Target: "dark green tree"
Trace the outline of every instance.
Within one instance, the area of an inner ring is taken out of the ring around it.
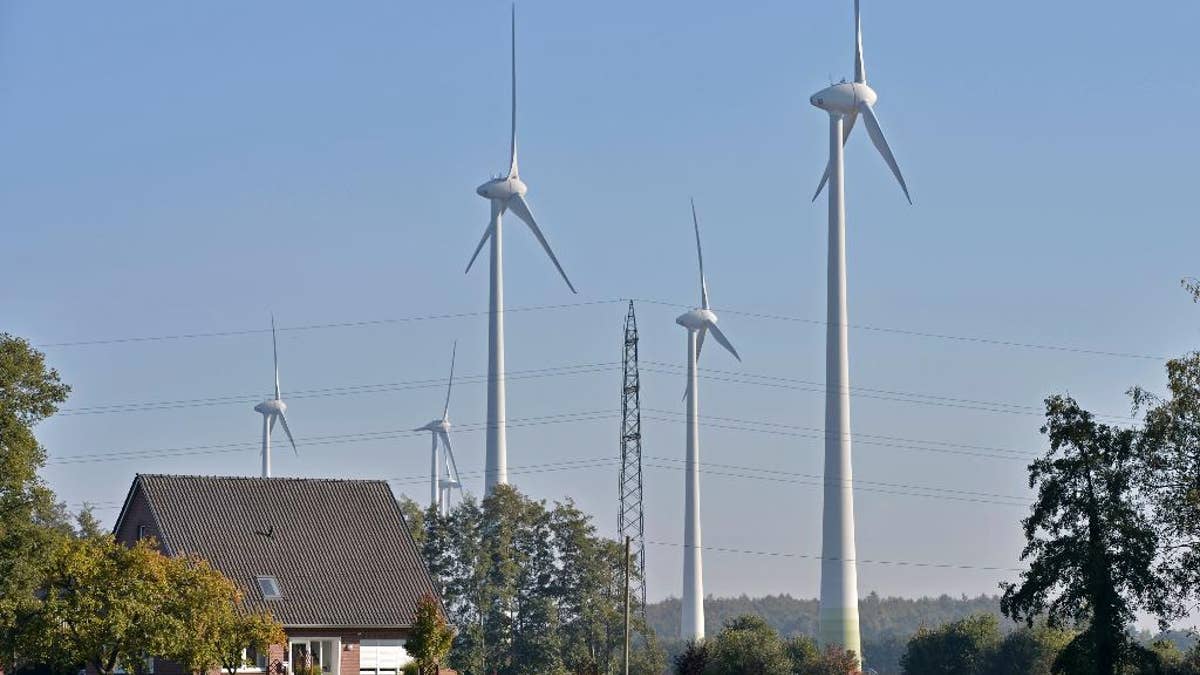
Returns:
[[[1046,455],[1030,465],[1029,485],[1038,491],[1031,515],[1022,522],[1027,543],[1020,557],[1030,563],[1019,583],[1003,583],[1002,611],[1011,618],[1031,624],[1044,614],[1052,627],[1088,626],[1074,639],[1070,654],[1088,654],[1098,675],[1113,675],[1134,656],[1133,646],[1126,629],[1140,608],[1160,617],[1168,613],[1163,582],[1153,570],[1159,546],[1155,528],[1146,516],[1135,480],[1138,474],[1136,431],[1100,424],[1070,397],[1054,396],[1046,400],[1046,423],[1042,430],[1051,443]]]
[[[673,658],[674,671],[676,675],[703,675],[710,661],[708,644],[703,641],[687,641],[684,650]]]
[[[38,472],[45,462],[45,451],[34,435],[34,426],[54,414],[71,389],[61,382],[58,373],[46,365],[44,355],[31,347],[26,340],[0,332],[0,668],[13,669],[12,657],[22,651],[23,628],[31,625],[30,613],[37,609],[38,602],[33,593],[41,581],[57,538],[71,532],[66,512],[39,478]]]
[[[906,651],[901,660],[903,672],[909,675],[976,675],[983,672],[993,653],[1000,643],[1001,635],[996,618],[990,615],[978,615],[945,624],[935,629],[923,629],[910,639]]]
[[[1136,405],[1146,406],[1145,426],[1137,449],[1145,469],[1143,479],[1153,510],[1153,519],[1161,539],[1160,568],[1169,581],[1170,597],[1176,605],[1195,606],[1200,598],[1200,351],[1167,362],[1168,398],[1159,398],[1135,387],[1132,394]]]

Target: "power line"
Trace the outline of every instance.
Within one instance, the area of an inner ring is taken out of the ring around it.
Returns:
[[[61,409],[59,415],[90,415],[205,407],[256,402],[261,399],[262,394],[252,394],[186,399],[110,404]],[[387,383],[353,385],[290,391],[287,400],[381,393],[406,390],[444,387],[444,379],[428,378]],[[505,380],[517,380],[556,376],[611,372],[617,364],[613,362],[557,366],[547,368],[512,371],[505,375]],[[459,377],[460,381],[471,383],[486,382],[487,374],[476,374]]]
[[[143,336],[67,341],[38,344],[37,348],[55,348],[147,342],[182,340],[250,335],[270,332],[270,328],[258,328],[151,336]],[[437,320],[465,318],[489,315],[488,311],[465,312],[410,316],[406,317],[311,324],[277,328],[280,332],[317,330],[322,329],[360,327]],[[534,311],[553,310],[587,306],[619,303],[623,300],[597,300],[571,303],[505,308],[502,313],[508,314]]]
[[[864,324],[847,324],[852,329],[914,337],[1015,348],[1118,358],[1163,361],[1168,360],[1165,356],[1029,342],[1006,339],[927,332],[892,327]],[[266,333],[268,328],[254,328],[147,336],[136,336],[52,342],[35,345],[40,348],[60,348],[239,336]],[[280,328],[279,331],[305,331],[325,329],[363,327],[424,321],[468,318],[488,315],[487,311],[462,312],[352,321],[319,323]],[[556,310],[599,305],[624,304],[631,300],[648,304],[674,308],[690,308],[691,305],[651,299],[635,298],[621,298],[521,307],[507,308],[503,312],[510,313]],[[724,308],[717,308],[721,313],[755,318],[825,326],[826,321],[797,316]]]
[[[987,566],[953,563],[902,561],[857,558],[851,560],[856,563],[896,566],[944,569],[956,569],[990,571],[1023,572],[1025,568],[1012,568],[996,566]],[[774,557],[842,561],[841,558],[799,553],[740,549],[725,547],[701,546],[701,550],[729,553]],[[647,540],[647,544],[681,548],[686,548],[684,544],[676,542],[655,541]]]
[[[1027,349],[1074,353],[1086,355],[1133,359],[1166,361],[1168,357],[1127,352],[1120,352],[1068,346],[1033,343],[1002,339],[935,333],[888,327],[863,324],[846,324],[850,328],[860,330],[886,333],[917,337]],[[723,308],[713,308],[719,313],[766,319],[794,322],[822,326],[827,326],[826,321],[795,316],[747,311]],[[663,301],[633,298],[634,301],[677,308],[690,308],[692,305],[673,303]]]

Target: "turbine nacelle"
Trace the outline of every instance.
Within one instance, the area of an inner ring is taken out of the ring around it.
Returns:
[[[262,402],[254,407],[255,411],[262,414],[282,414],[287,410],[287,405],[281,400],[275,399],[271,399]]]
[[[436,433],[439,432],[448,432],[452,425],[445,419],[438,419],[432,421],[421,427],[415,429],[412,431],[427,431]]]
[[[676,323],[690,330],[700,330],[711,327],[717,323],[718,319],[714,312],[710,310],[701,308],[697,308],[681,315],[676,319]]]
[[[492,179],[479,186],[475,191],[479,196],[491,200],[497,200],[505,203],[515,195],[524,196],[527,192],[527,186],[520,178],[514,175]]]
[[[849,83],[843,82],[831,86],[818,92],[810,97],[811,104],[832,114],[836,113],[848,116],[857,114],[862,103],[872,107],[878,98],[876,94],[866,83],[854,82]]]

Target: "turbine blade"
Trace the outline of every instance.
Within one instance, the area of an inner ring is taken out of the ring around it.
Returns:
[[[726,337],[714,323],[708,325],[708,327],[719,344],[725,348],[740,362],[741,358],[736,350]]]
[[[523,221],[525,222],[539,242],[572,292],[577,292],[559,262],[535,220],[527,202],[521,194],[514,194],[507,203],[508,208]]]
[[[466,268],[464,273],[468,273],[484,245],[493,233],[494,229],[493,225],[489,223],[488,227],[485,230]]]
[[[702,349],[707,331],[707,326],[700,328],[698,332],[697,341],[696,358],[699,360]]]
[[[509,176],[514,177],[518,175],[516,124],[517,99],[516,94],[516,64],[515,35],[515,1],[512,5],[511,18],[511,78],[512,94],[510,160],[510,167]]]
[[[860,0],[855,0],[854,6],[855,32],[855,82],[860,83],[866,83],[866,74],[865,63],[863,53],[863,45],[860,12]]]
[[[276,423],[276,415],[272,413],[269,417],[269,432],[273,432],[274,427]]]
[[[852,113],[844,117],[843,124],[843,134],[842,139],[843,145],[845,145],[857,119],[857,113]],[[815,192],[812,199],[814,202],[819,196],[830,178],[832,167],[831,161],[827,161],[825,171]]]
[[[456,353],[457,340],[455,340],[452,349],[452,357],[445,404],[443,414],[443,421],[447,419],[448,413],[448,409],[452,387]]]
[[[699,264],[701,293],[702,308],[709,309],[709,301],[705,278],[701,243],[698,225],[698,220],[694,203],[694,199],[691,199],[691,205],[697,248]],[[700,339],[702,342],[703,336],[702,332]]]
[[[859,109],[863,116],[870,138],[898,181],[908,201],[912,203],[907,186],[892,152],[888,145],[873,109],[864,102],[859,104]]]
[[[278,415],[279,420],[284,431],[295,452],[298,457],[298,450],[295,442],[287,423],[286,418],[281,411]]]
[[[275,400],[281,400],[277,347],[276,332],[274,317],[272,312],[271,318],[273,350],[274,367],[275,381]]]
[[[449,464],[453,469],[453,475],[455,480],[461,482],[461,478],[458,470],[449,439],[448,434],[445,434],[442,439],[445,445],[446,454]]]

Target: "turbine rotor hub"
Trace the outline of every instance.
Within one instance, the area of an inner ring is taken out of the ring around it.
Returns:
[[[264,414],[271,414],[282,413],[286,411],[287,405],[281,400],[273,399],[269,399],[255,406],[254,411]]]
[[[698,308],[682,314],[676,319],[676,323],[691,330],[698,330],[708,325],[717,323],[717,316],[710,310]]]
[[[835,84],[820,91],[810,97],[811,104],[828,112],[848,115],[856,113],[861,102],[873,107],[877,99],[876,93],[865,83],[852,82]]]

